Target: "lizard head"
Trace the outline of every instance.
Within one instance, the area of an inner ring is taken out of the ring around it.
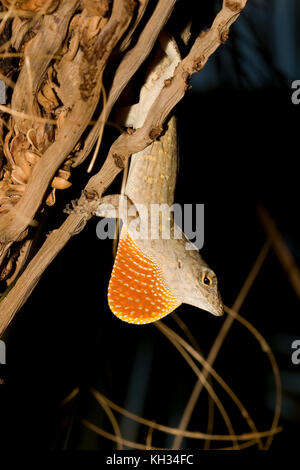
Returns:
[[[224,313],[222,300],[218,288],[217,277],[213,270],[208,267],[203,261],[198,252],[195,252],[185,258],[185,263],[178,263],[178,275],[180,279],[180,298],[182,299],[182,303],[186,303],[207,311],[216,316],[220,316]]]
[[[169,240],[164,249],[165,256],[160,257],[164,277],[167,283],[180,301],[182,303],[188,304],[207,311],[216,316],[223,316],[223,303],[219,291],[217,277],[213,270],[205,263],[198,250],[183,234],[183,238]]]

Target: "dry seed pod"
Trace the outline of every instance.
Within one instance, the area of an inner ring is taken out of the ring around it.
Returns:
[[[71,172],[69,170],[63,169],[59,169],[58,174],[58,176],[66,180],[68,180],[71,175]]]
[[[46,201],[46,205],[50,206],[50,207],[54,205],[56,201],[55,195],[56,189],[53,189],[47,197],[45,203]]]
[[[24,161],[24,152],[29,149],[30,144],[26,138],[23,134],[17,134],[12,140],[10,144],[10,152],[14,162],[16,166],[21,166]]]
[[[73,183],[71,183],[65,179],[61,177],[57,176],[55,176],[51,184],[51,187],[57,189],[61,189],[61,190],[69,188],[72,184]]]

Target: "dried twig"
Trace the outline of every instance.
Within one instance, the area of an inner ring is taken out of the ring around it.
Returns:
[[[255,434],[251,433],[247,433],[239,435],[209,434],[197,431],[181,430],[177,428],[164,425],[148,419],[139,416],[125,409],[113,402],[108,398],[101,394],[97,391],[93,389],[93,395],[99,397],[107,403],[111,409],[128,418],[143,425],[158,431],[172,435],[185,437],[191,439],[210,439],[216,441],[229,441],[236,438],[239,441],[246,441],[250,439],[262,438],[277,434],[281,431],[281,428],[274,428],[271,430],[259,432]]]
[[[275,222],[272,218],[267,210],[262,205],[258,205],[258,213],[260,221],[270,241],[279,261],[284,269],[297,297],[300,301],[300,270],[293,257],[283,237],[277,227]]]
[[[234,312],[239,312],[239,311],[263,264],[269,250],[269,245],[265,243],[253,266],[234,303],[233,308]],[[217,357],[219,351],[234,321],[234,316],[228,316],[223,324],[217,337],[207,357],[207,363],[209,366],[213,365]],[[180,422],[179,429],[183,430],[187,427],[196,404],[204,385],[199,381],[198,381],[195,386],[188,402],[186,406]],[[179,436],[174,440],[173,449],[179,448],[181,443],[182,438]],[[208,367],[204,371],[204,376],[206,380],[210,373]]]

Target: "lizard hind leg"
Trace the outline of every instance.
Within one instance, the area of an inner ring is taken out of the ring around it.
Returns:
[[[120,319],[126,322],[136,324],[145,324],[154,322],[164,317],[181,304],[169,288],[163,277],[160,267],[154,260],[144,255],[138,246],[130,236],[125,226],[123,226],[121,233],[119,245],[108,289],[108,301],[111,311]]]

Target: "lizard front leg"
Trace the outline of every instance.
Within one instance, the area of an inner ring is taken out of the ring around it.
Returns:
[[[109,195],[102,198],[100,203],[95,213],[96,216],[106,218],[113,218],[125,220],[125,218],[128,222],[139,217],[138,210],[134,204],[128,196],[117,194]]]

